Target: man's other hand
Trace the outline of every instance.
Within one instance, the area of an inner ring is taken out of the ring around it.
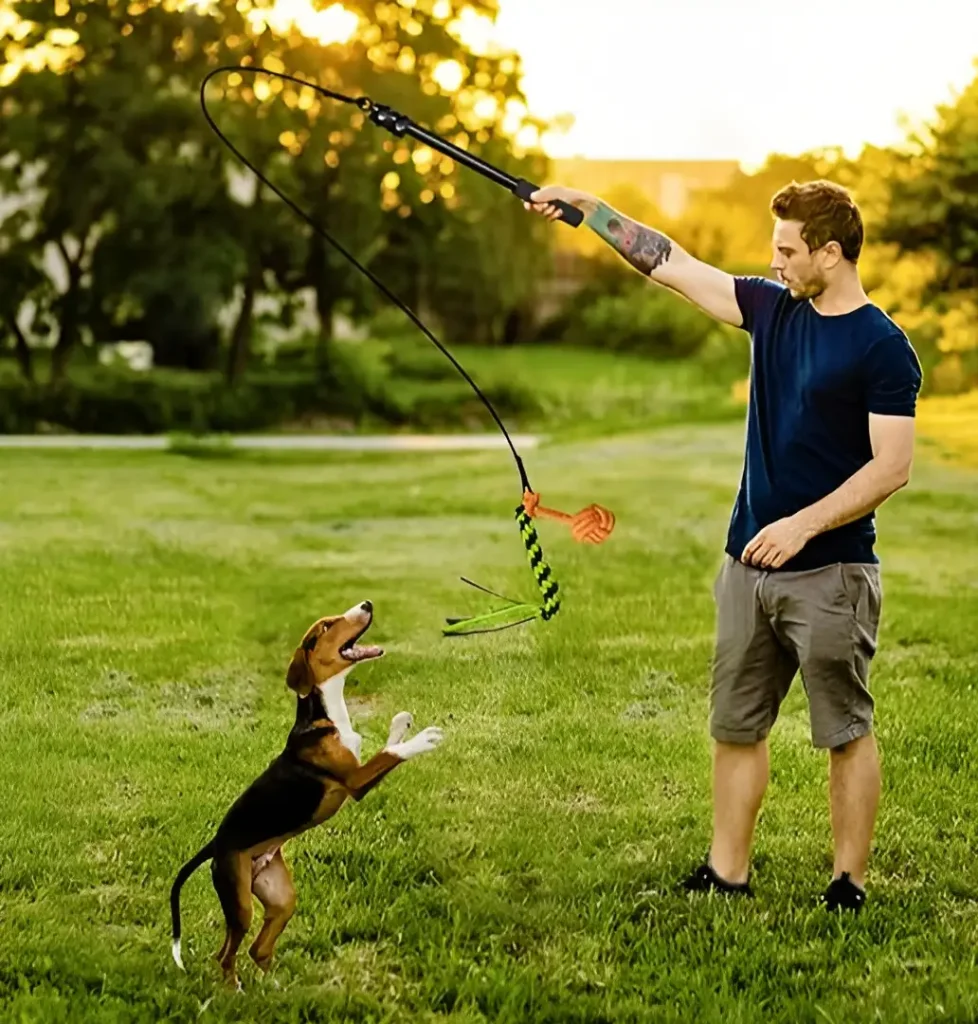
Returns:
[[[796,516],[781,518],[762,529],[745,547],[742,557],[743,563],[760,568],[778,568],[799,553],[811,537],[810,531]]]

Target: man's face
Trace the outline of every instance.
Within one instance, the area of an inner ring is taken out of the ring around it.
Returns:
[[[777,273],[780,281],[788,287],[792,297],[798,299],[815,298],[825,290],[827,283],[822,251],[811,252],[801,234],[802,222],[777,219],[775,223],[772,241],[773,258],[770,265]]]

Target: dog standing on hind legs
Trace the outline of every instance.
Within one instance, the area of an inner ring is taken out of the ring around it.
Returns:
[[[442,740],[442,730],[431,726],[410,739],[404,739],[413,722],[410,714],[402,711],[392,719],[386,746],[363,765],[360,761],[362,737],[353,730],[344,698],[345,678],[353,665],[383,656],[382,648],[356,644],[372,623],[373,605],[366,600],[341,615],[321,618],[309,627],[288,668],[286,681],[297,697],[295,721],[284,750],[231,806],[212,839],[178,871],[170,896],[173,933],[173,958],[182,970],[179,894],[187,879],[207,860],[211,861],[212,880],[226,921],[226,937],[217,957],[226,981],[240,989],[236,968],[236,956],[252,922],[254,895],[265,908],[264,922],[248,953],[263,972],[269,970],[276,942],[294,913],[296,903],[293,882],[281,849],[289,839],[316,826],[336,814],[349,797],[359,801],[394,768],[418,754],[433,750]]]

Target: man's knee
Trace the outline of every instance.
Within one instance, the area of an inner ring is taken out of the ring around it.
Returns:
[[[843,759],[854,754],[862,747],[868,745],[873,745],[875,738],[871,725],[847,729],[843,739],[830,739],[822,744],[834,758]]]
[[[774,715],[768,715],[765,724],[756,724],[752,726],[744,727],[737,724],[739,720],[732,717],[720,718],[716,714],[711,714],[710,723],[710,736],[716,743],[727,747],[738,748],[747,748],[756,746],[766,741],[774,721]]]

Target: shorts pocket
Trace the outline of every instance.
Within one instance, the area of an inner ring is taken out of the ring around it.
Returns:
[[[852,580],[846,564],[838,563],[838,579],[840,590],[840,597],[847,609],[858,618],[861,594],[860,582]]]
[[[875,653],[881,609],[881,589],[878,569],[875,565],[852,564],[841,564],[840,569],[840,580],[846,608],[853,616],[856,641],[871,655]]]
[[[878,622],[882,596],[878,569],[873,565],[839,563],[839,579],[841,596],[847,607],[856,617],[861,624],[875,626]]]

